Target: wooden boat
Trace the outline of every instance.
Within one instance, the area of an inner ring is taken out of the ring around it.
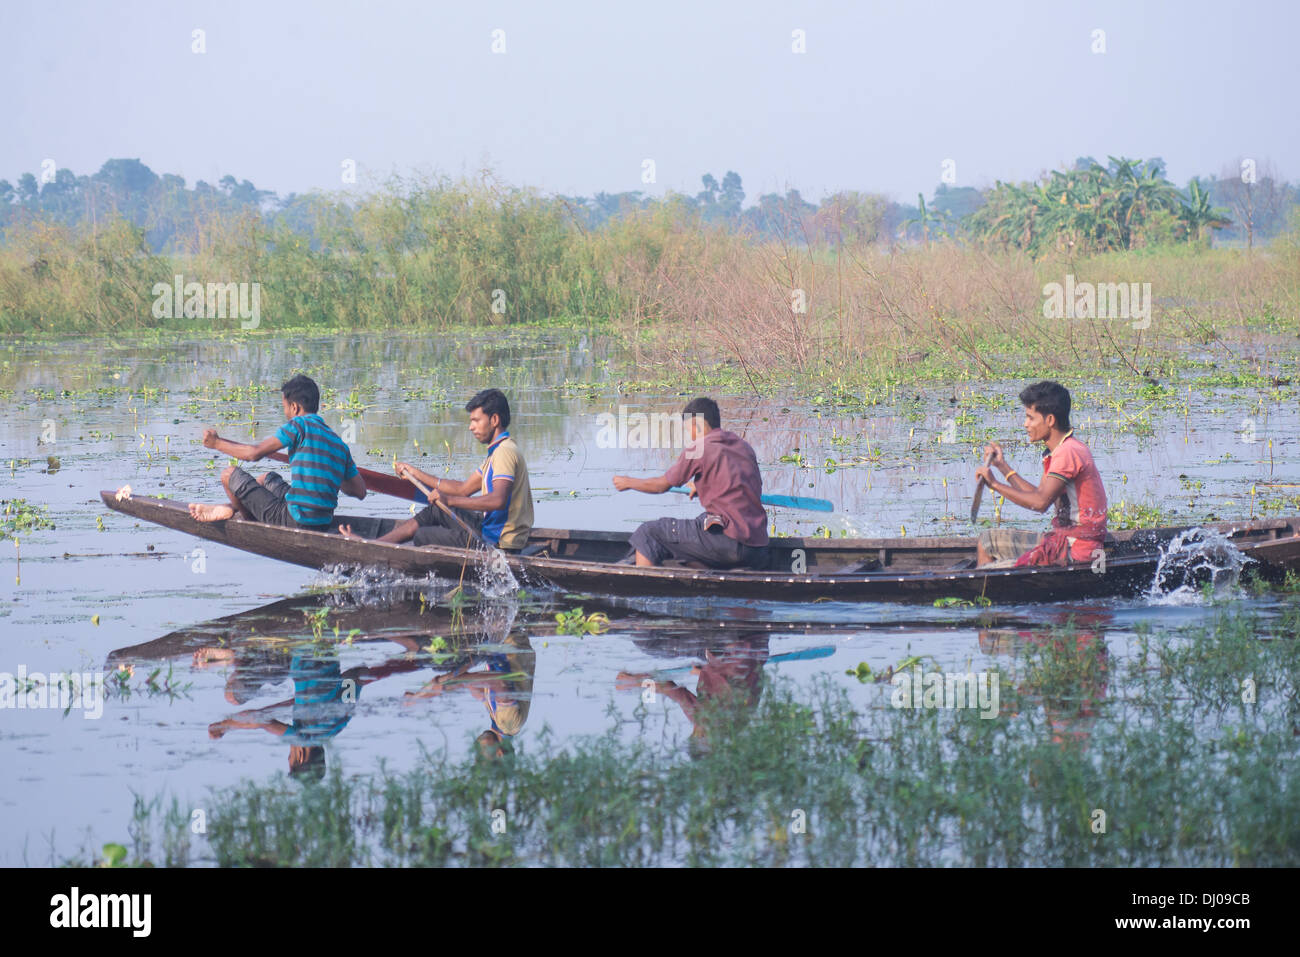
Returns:
[[[1203,581],[1212,575],[1211,563],[1162,561],[1162,549],[1193,525],[1115,532],[1108,540],[1104,569],[1087,564],[1001,569],[958,567],[975,559],[975,539],[958,537],[853,539],[782,537],[772,539],[772,571],[721,571],[675,565],[647,569],[617,563],[629,551],[627,532],[534,528],[527,547],[519,554],[500,554],[522,584],[609,595],[751,598],[783,602],[838,601],[930,602],[946,598],[1012,603],[1138,597],[1157,584],[1162,588]],[[337,566],[383,566],[412,576],[472,577],[484,554],[480,551],[440,546],[417,547],[343,538],[337,534],[276,526],[239,519],[208,523],[195,521],[182,503],[138,496],[118,501],[112,491],[100,493],[106,505],[119,512],[245,551],[315,569]],[[1268,581],[1282,578],[1288,570],[1300,570],[1300,521],[1300,517],[1212,523],[1196,527],[1222,535],[1252,563],[1252,571]],[[365,537],[377,537],[392,527],[394,519],[335,516]],[[1210,543],[1210,554],[1225,547]],[[1227,563],[1237,556],[1219,556]]]

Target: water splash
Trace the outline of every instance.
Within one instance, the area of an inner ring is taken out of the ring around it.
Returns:
[[[486,557],[479,562],[479,590],[485,598],[499,598],[515,594],[521,586],[513,574],[502,552],[496,549],[491,549]]]
[[[308,590],[315,592],[340,592],[348,595],[348,600],[364,605],[380,604],[403,595],[421,591],[433,601],[456,585],[431,573],[423,576],[414,576],[383,566],[361,566],[353,564],[340,563],[324,566],[307,585]]]
[[[440,577],[431,572],[422,576],[416,576],[384,566],[361,566],[354,564],[341,563],[325,566],[307,586],[312,591],[346,591],[356,600],[368,603],[384,600],[387,595],[418,590],[437,598],[461,584],[460,580]],[[500,551],[493,549],[469,567],[477,572],[476,590],[485,598],[499,598],[517,593],[520,586]],[[468,586],[472,583],[467,575],[464,585]]]
[[[1146,598],[1156,605],[1181,605],[1199,603],[1205,599],[1205,587],[1208,583],[1211,597],[1218,598],[1234,590],[1238,585],[1241,571],[1248,562],[1254,561],[1239,550],[1225,534],[1197,527],[1180,532],[1160,548],[1160,557]]]

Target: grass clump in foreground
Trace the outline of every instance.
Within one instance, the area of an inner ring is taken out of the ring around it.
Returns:
[[[783,681],[768,685],[752,714],[717,712],[709,724],[709,746],[665,752],[639,738],[630,742],[608,735],[556,744],[546,733],[502,759],[425,757],[414,771],[346,779],[337,770],[316,784],[247,783],[212,794],[203,860],[223,866],[480,865],[663,865],[1294,866],[1300,863],[1300,642],[1300,597],[1285,594],[1280,614],[1267,619],[1221,604],[1205,626],[1175,632],[1139,633],[1134,654],[1116,662],[1100,637],[1070,628],[1023,638],[1011,671],[999,671],[1001,714],[982,720],[978,710],[894,709],[885,684],[874,707],[857,711],[830,678],[802,691]],[[154,821],[162,799],[137,803],[133,862],[148,861],[157,847],[170,865],[190,860],[188,819],[174,810]]]

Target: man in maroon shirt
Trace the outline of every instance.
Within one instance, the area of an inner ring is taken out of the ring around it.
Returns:
[[[700,563],[710,568],[765,568],[769,560],[767,516],[761,504],[762,478],[753,448],[736,434],[721,429],[719,407],[712,398],[694,398],[683,410],[688,445],[680,458],[660,478],[640,479],[617,475],[613,479],[614,488],[658,494],[693,481],[692,497],[698,496],[706,512],[694,519],[664,518],[642,524],[630,538],[637,566],[657,566],[669,559]]]

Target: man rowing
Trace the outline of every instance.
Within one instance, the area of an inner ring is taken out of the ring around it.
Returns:
[[[362,500],[367,490],[346,444],[326,424],[318,413],[320,393],[316,382],[304,375],[296,375],[282,385],[282,407],[286,422],[274,434],[254,445],[235,442],[220,437],[215,429],[204,430],[203,445],[246,462],[256,462],[284,448],[288,451],[292,482],[287,482],[275,471],[256,478],[239,467],[228,466],[220,476],[230,504],[189,504],[190,514],[200,522],[224,521],[236,516],[262,523],[325,531],[330,528],[340,491]]]
[[[469,430],[488,450],[482,465],[462,482],[432,476],[405,462],[396,463],[395,472],[399,477],[417,480],[427,488],[429,505],[411,519],[398,523],[391,531],[376,540],[383,542],[468,547],[476,543],[460,524],[461,521],[488,543],[507,551],[518,551],[526,545],[533,523],[533,502],[527,467],[521,452],[507,430],[512,417],[507,399],[499,389],[480,390],[464,407],[470,413]],[[339,529],[345,537],[360,538],[346,524]],[[451,517],[443,506],[457,517]]]
[[[754,449],[738,435],[720,428],[720,411],[714,399],[702,397],[690,401],[683,411],[688,441],[682,455],[660,478],[640,479],[619,475],[613,477],[615,489],[660,494],[692,481],[692,497],[698,496],[706,512],[693,519],[664,518],[642,524],[629,538],[637,566],[657,566],[670,559],[700,563],[709,568],[765,568],[769,560],[767,517],[761,503],[762,479]]]
[[[1074,435],[1069,422],[1071,399],[1068,390],[1052,380],[1029,385],[1018,397],[1026,409],[1024,427],[1031,442],[1045,442],[1041,483],[1036,487],[1008,465],[998,442],[985,447],[985,457],[992,456],[988,466],[977,469],[977,474],[995,493],[1020,506],[1042,513],[1054,504],[1056,509],[1051,528],[1046,534],[997,527],[980,533],[976,559],[981,566],[1003,567],[1091,562],[1096,551],[1104,547],[1107,518],[1107,499],[1102,480],[1088,447]],[[994,481],[992,472],[995,468],[1003,473],[1006,482]]]

